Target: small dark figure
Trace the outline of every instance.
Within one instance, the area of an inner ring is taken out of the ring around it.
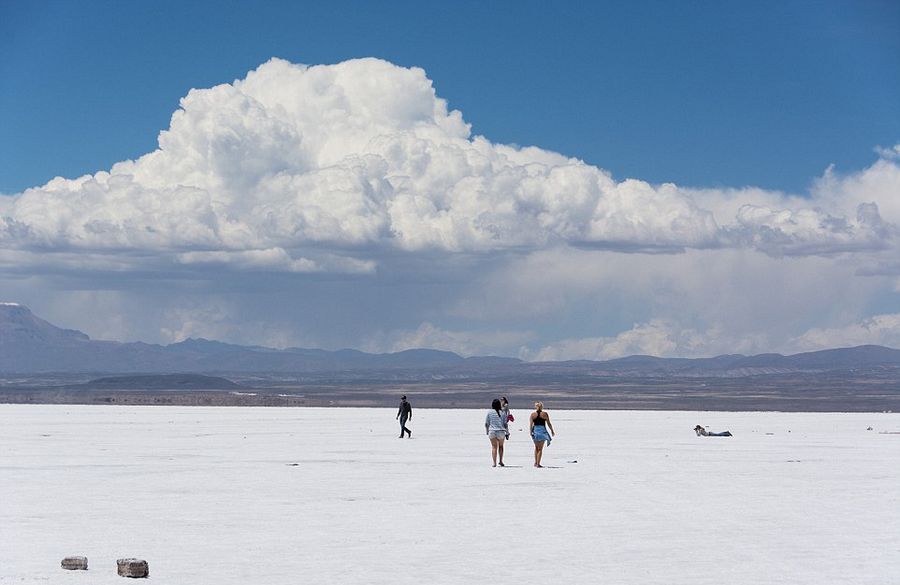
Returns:
[[[399,407],[398,413],[396,418],[400,420],[401,433],[399,438],[403,438],[406,432],[411,439],[411,430],[406,427],[406,422],[412,419],[412,409],[411,404],[407,401],[407,397],[403,394]]]
[[[728,431],[720,432],[716,433],[707,431],[705,428],[698,424],[694,429],[697,436],[720,437],[730,437],[733,435]]]

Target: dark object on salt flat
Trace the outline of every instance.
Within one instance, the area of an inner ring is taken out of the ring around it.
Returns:
[[[147,578],[149,575],[149,569],[147,561],[134,558],[117,559],[117,571],[119,576],[134,578]]]
[[[700,425],[698,425],[693,429],[697,436],[712,437],[729,437],[733,436],[730,431],[718,432],[710,432]]]
[[[69,556],[61,560],[61,568],[68,570],[88,570],[88,561],[87,557],[81,556]]]

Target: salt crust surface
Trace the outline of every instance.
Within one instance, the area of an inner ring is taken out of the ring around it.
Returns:
[[[0,405],[0,583],[120,584],[115,559],[134,555],[149,561],[152,581],[170,584],[450,584],[482,582],[580,584],[900,584],[900,434],[879,434],[900,431],[900,414],[845,414],[593,411],[550,411],[559,436],[546,451],[545,463],[556,468],[537,470],[531,466],[531,446],[523,426],[528,410],[517,409],[505,469],[491,469],[482,411],[415,410],[412,440],[399,440],[393,409],[323,409],[53,406]],[[88,572],[60,570],[60,558],[83,554],[91,560]],[[736,434],[733,438],[697,438],[691,429],[697,423]]]

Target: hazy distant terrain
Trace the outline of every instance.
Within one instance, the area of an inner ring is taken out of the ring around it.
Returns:
[[[0,402],[297,406],[382,406],[394,404],[401,393],[411,394],[419,405],[438,407],[477,407],[501,393],[522,400],[542,399],[567,408],[829,411],[900,411],[900,350],[877,346],[862,346],[791,355],[728,355],[698,359],[634,356],[608,361],[529,362],[503,357],[463,357],[450,352],[422,349],[389,354],[371,354],[353,350],[331,351],[295,348],[282,350],[193,339],[169,345],[94,341],[81,332],[57,328],[20,305],[0,305]]]
[[[271,376],[231,376],[240,386],[230,389],[221,387],[188,387],[172,384],[165,388],[157,382],[142,384],[138,380],[115,384],[66,381],[67,377],[7,377],[0,379],[0,402],[23,403],[242,406],[395,406],[401,394],[408,394],[416,407],[449,408],[481,408],[497,395],[507,395],[519,406],[539,399],[556,408],[587,409],[778,411],[813,412],[900,412],[900,396],[896,372],[883,377],[823,374],[770,375],[741,378],[606,378],[578,377],[558,378],[510,377],[487,380],[411,381],[337,381],[327,382]]]

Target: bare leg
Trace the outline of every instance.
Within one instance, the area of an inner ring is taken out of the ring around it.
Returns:
[[[495,438],[490,438],[490,442],[492,447],[492,457],[493,467],[496,467],[497,465],[498,446],[499,440]]]
[[[535,462],[534,466],[539,468],[542,467],[541,463],[543,447],[544,445],[544,441],[535,442]]]
[[[501,467],[505,466],[503,461],[504,449],[504,439],[497,439],[498,443],[499,463]]]

